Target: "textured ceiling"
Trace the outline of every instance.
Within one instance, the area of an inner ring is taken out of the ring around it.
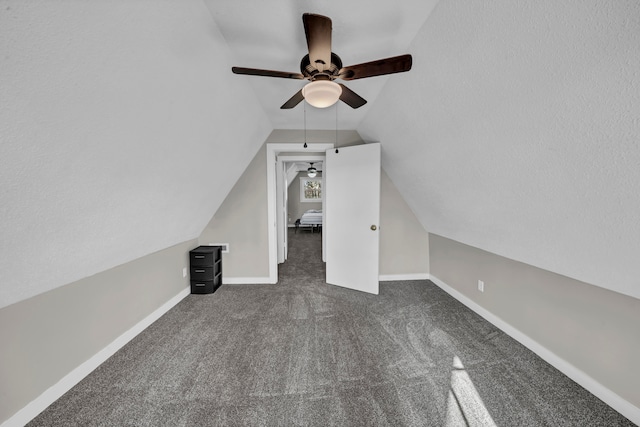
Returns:
[[[519,261],[629,295],[640,297],[640,6],[640,1],[512,1],[470,2],[462,0],[440,1],[408,49],[414,54],[414,68],[404,79],[390,80],[358,129],[365,140],[380,140],[383,145],[383,166],[427,230]]]
[[[273,128],[246,84],[226,73],[232,64],[226,43],[201,0],[168,2],[144,1],[93,2],[3,1],[0,16],[0,56],[3,68],[0,83],[0,268],[0,303],[1,307],[194,238],[197,238]]]
[[[470,2],[461,0],[383,2],[259,1],[186,0],[179,2],[63,2],[4,0],[0,18],[0,56],[3,62],[0,83],[0,238],[0,307],[54,288],[198,236],[267,136],[303,127],[303,107],[283,112],[278,107],[302,86],[301,81],[233,75],[231,65],[296,72],[306,49],[301,17],[305,11],[323,14],[333,18],[333,50],[349,65],[410,52],[414,57],[411,72],[350,82],[348,86],[370,102],[357,111],[338,103],[338,128],[357,131],[366,140],[381,141],[383,167],[427,231],[542,268],[640,298],[640,184],[640,4],[635,0],[505,0]],[[307,108],[307,129],[336,129],[336,111]]]

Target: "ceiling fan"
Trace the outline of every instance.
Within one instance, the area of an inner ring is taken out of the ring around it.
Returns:
[[[232,67],[233,73],[240,74],[306,80],[311,81],[282,105],[280,109],[291,109],[305,99],[310,104],[319,108],[324,108],[332,105],[339,99],[355,109],[364,105],[367,101],[341,83],[333,82],[339,78],[346,81],[389,74],[410,71],[412,64],[412,56],[408,54],[378,60],[360,64],[343,67],[340,57],[331,51],[332,22],[330,18],[321,15],[306,13],[302,16],[309,53],[302,58],[300,65],[301,73],[295,73],[239,67]]]

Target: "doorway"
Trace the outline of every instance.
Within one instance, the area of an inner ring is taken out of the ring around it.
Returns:
[[[323,225],[326,229],[322,239],[323,260],[327,262],[326,275],[326,283],[375,294],[378,294],[379,236],[380,164],[381,143],[370,143],[333,149],[333,144],[273,144],[267,144],[268,214],[269,262],[270,283],[278,283],[278,244],[282,241],[280,249],[284,255],[284,239],[278,240],[278,232],[284,236],[288,219],[284,214],[278,215],[278,206],[284,206],[284,178],[277,179],[278,176],[284,176],[284,162],[279,163],[278,158],[279,153],[305,152],[325,154],[323,181],[324,198],[323,203]]]
[[[326,152],[334,147],[334,143],[308,143],[306,148],[302,143],[268,143],[267,148],[267,197],[267,207],[269,251],[269,283],[277,283],[278,277],[278,260],[284,258],[284,246],[279,246],[279,242],[284,242],[288,224],[288,219],[282,214],[278,215],[278,206],[284,207],[284,158],[284,153],[306,153],[294,155],[298,158],[308,156],[324,157]],[[323,255],[325,251],[325,244],[323,238]]]
[[[306,230],[313,232],[320,231],[323,221],[323,195],[324,185],[322,167],[325,155],[319,153],[314,155],[286,154],[277,156],[276,191],[277,191],[276,206],[277,214],[278,264],[281,264],[287,260],[289,250],[287,230],[293,228],[295,232]],[[309,176],[308,170],[312,163],[318,172],[313,176]],[[323,253],[322,260],[325,258]]]

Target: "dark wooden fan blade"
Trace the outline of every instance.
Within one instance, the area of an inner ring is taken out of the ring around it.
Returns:
[[[302,89],[295,94],[279,108],[284,109],[289,109],[293,108],[297,105],[302,101],[304,100],[304,97],[302,93]]]
[[[320,71],[330,68],[331,63],[331,48],[332,22],[330,18],[321,15],[305,13],[303,16],[303,21],[307,42],[309,53],[310,64]]]
[[[342,68],[339,73],[339,77],[345,80],[350,80],[383,75],[410,71],[412,64],[412,56],[409,54],[404,55],[382,59],[370,62],[349,66]]]
[[[253,75],[257,76],[276,77],[280,78],[301,79],[305,78],[302,74],[298,73],[294,73],[278,71],[258,69],[238,67],[232,67],[232,72],[236,74]]]
[[[342,88],[342,92],[340,98],[340,100],[344,102],[348,105],[355,109],[360,107],[367,103],[365,99],[361,97],[343,84],[339,84]]]

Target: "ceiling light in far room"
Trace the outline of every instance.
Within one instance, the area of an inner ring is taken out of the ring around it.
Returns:
[[[317,173],[317,171],[315,167],[313,167],[313,163],[310,163],[310,167],[307,169],[307,173],[308,177],[312,178],[316,177]]]
[[[325,108],[334,105],[340,97],[342,92],[342,87],[338,84],[332,81],[326,80],[317,80],[309,83],[302,88],[302,93],[306,101],[311,105],[317,108]]]

